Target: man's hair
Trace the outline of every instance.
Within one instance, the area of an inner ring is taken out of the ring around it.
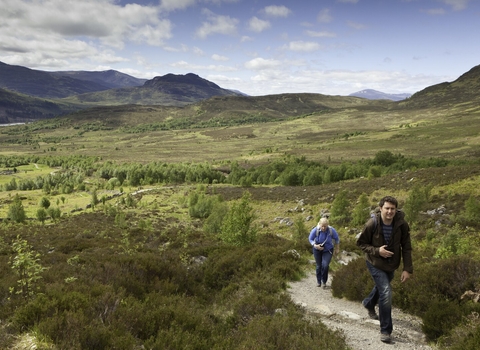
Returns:
[[[385,196],[380,200],[379,205],[380,208],[383,207],[384,203],[387,202],[395,205],[396,208],[398,208],[398,203],[397,199],[391,196]]]

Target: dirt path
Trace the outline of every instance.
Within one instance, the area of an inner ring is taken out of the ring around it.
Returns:
[[[381,343],[380,338],[379,321],[370,320],[367,316],[367,312],[360,302],[354,302],[343,299],[334,298],[329,287],[325,290],[317,287],[315,273],[313,269],[302,281],[290,283],[288,291],[293,301],[303,306],[309,315],[319,317],[329,328],[343,331],[346,337],[348,345],[354,350],[412,349],[436,349],[427,343],[421,329],[421,321],[416,317],[406,314],[395,308],[392,313],[394,328],[392,335],[393,343],[389,344]],[[330,286],[331,280],[326,284]]]

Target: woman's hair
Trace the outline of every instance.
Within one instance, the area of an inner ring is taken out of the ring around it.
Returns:
[[[328,218],[324,217],[323,217],[319,220],[318,225],[321,226],[323,224],[328,225],[329,223],[329,222]]]

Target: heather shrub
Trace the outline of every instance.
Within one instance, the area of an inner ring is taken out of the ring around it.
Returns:
[[[344,336],[337,332],[330,330],[322,322],[306,322],[301,319],[301,315],[289,310],[286,312],[276,312],[273,316],[263,315],[258,315],[252,318],[249,323],[239,328],[238,332],[234,333],[229,349],[234,349],[257,350],[255,349],[270,350],[308,350],[327,349],[332,350],[345,349]]]
[[[465,291],[470,290],[475,290],[477,284],[480,277],[480,262],[472,260],[464,256],[462,257],[454,257],[442,260],[438,260],[428,264],[422,264],[421,268],[416,268],[414,272],[413,278],[406,283],[400,284],[398,278],[391,282],[394,284],[394,303],[403,309],[416,314],[420,316],[431,308],[430,303],[432,299],[444,300],[454,302],[458,302]]]
[[[18,307],[15,311],[12,317],[12,323],[15,328],[20,331],[21,330],[28,329],[35,325],[42,319],[50,316],[55,313],[56,306],[56,302],[52,300],[43,294],[39,294],[35,298],[31,300],[27,303]]]
[[[449,334],[453,327],[458,324],[461,320],[465,310],[462,306],[455,302],[451,302],[444,300],[430,300],[430,306],[422,317],[423,324],[422,329],[428,339],[433,341],[437,340],[440,336]]]
[[[475,307],[476,311],[471,311],[469,315],[463,319],[463,322],[458,326],[451,330],[448,335],[443,336],[438,340],[439,349],[444,350],[477,350],[480,343],[480,319],[479,307],[478,303]]]
[[[347,265],[343,265],[335,271],[335,276],[332,281],[332,295],[339,298],[346,298],[355,301],[362,301],[371,291],[374,285],[372,278],[367,269],[365,259],[362,257],[352,261]]]

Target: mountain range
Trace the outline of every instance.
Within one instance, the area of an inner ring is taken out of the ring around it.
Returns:
[[[98,107],[107,108],[114,106],[118,109],[144,105],[176,108],[197,104],[215,97],[208,105],[216,110],[237,115],[250,115],[260,112],[273,117],[290,113],[297,114],[306,114],[331,108],[343,108],[351,106],[366,108],[425,108],[457,103],[480,103],[480,66],[476,66],[453,82],[446,82],[428,87],[412,95],[404,94],[387,94],[369,89],[360,91],[347,96],[333,96],[318,94],[283,94],[267,96],[247,96],[239,91],[224,89],[215,84],[192,73],[184,75],[169,74],[156,77],[150,80],[140,79],[112,70],[99,72],[75,71],[44,72],[23,67],[10,65],[0,62],[0,124],[27,122],[64,115],[77,111]]]

